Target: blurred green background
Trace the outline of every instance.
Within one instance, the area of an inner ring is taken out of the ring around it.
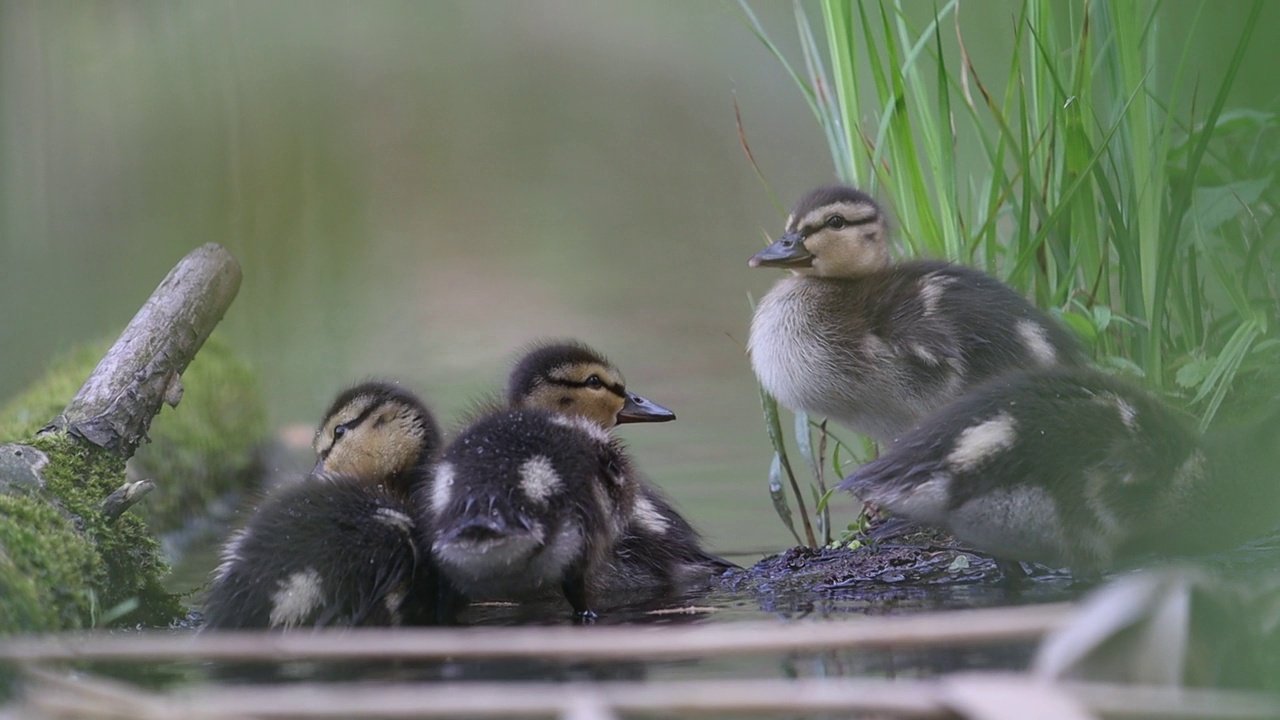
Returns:
[[[746,267],[746,260],[782,220],[743,154],[734,120],[734,93],[756,158],[782,203],[834,176],[823,135],[785,71],[745,27],[738,5],[727,2],[426,2],[274,0],[247,2],[31,2],[0,3],[0,368],[0,399],[18,392],[56,355],[81,342],[117,333],[176,260],[204,241],[224,243],[243,265],[246,280],[219,333],[249,358],[263,379],[274,424],[314,423],[338,388],[370,375],[396,377],[426,395],[445,421],[497,386],[518,348],[540,337],[577,336],[613,356],[635,390],[678,411],[678,423],[623,430],[649,476],[665,487],[719,550],[779,548],[790,540],[770,506],[764,482],[770,452],[744,347],[751,293],[758,297],[776,276]],[[975,2],[962,8],[968,46],[980,68],[1007,55],[1011,18],[1005,2]],[[1274,110],[1279,47],[1260,29],[1230,106]],[[1202,38],[1204,74],[1217,77],[1246,8],[1226,3],[1205,25],[1173,24]],[[785,50],[795,50],[792,4],[761,2],[752,6]],[[1280,5],[1264,10],[1265,27],[1280,28]]]

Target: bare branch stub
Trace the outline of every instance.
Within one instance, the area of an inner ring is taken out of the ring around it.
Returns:
[[[173,399],[172,384],[182,373],[223,316],[238,291],[242,277],[239,264],[225,248],[211,242],[189,253],[173,268],[141,308],[63,412],[42,431],[60,430],[128,458],[145,437],[150,423],[166,398],[166,390]]]
[[[155,489],[156,485],[154,481],[147,479],[145,480],[127,482],[107,497],[100,506],[103,514],[108,522],[113,522],[123,513],[137,503],[146,495]]]

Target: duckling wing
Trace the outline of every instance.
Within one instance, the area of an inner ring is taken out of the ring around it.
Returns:
[[[1187,506],[1184,467],[1194,459],[1196,439],[1182,417],[1148,394],[1097,371],[1080,367],[1014,372],[979,387],[918,425],[881,457],[852,474],[840,486],[907,518],[947,529],[975,547],[1006,557],[1080,566],[1108,565],[1128,540],[1168,526],[1170,513]]]
[[[907,376],[902,381],[921,388],[947,384],[949,378],[964,373],[964,354],[956,324],[945,312],[942,304],[945,294],[955,281],[944,273],[951,267],[947,263],[923,262],[903,264],[867,288],[869,295],[863,302],[857,303],[866,313],[864,330],[869,345],[883,343],[902,364],[899,371]]]
[[[378,624],[393,624],[414,571],[417,552],[413,540],[413,520],[408,508],[379,485],[370,485],[348,478],[303,481],[268,498],[246,525],[225,545],[222,565],[215,571],[204,609],[207,628],[235,628]]]
[[[1006,284],[976,269],[935,261],[918,261],[903,264],[894,270],[901,288],[888,321],[889,331],[885,334],[900,355],[918,367],[943,369],[960,379],[963,386],[969,387],[1013,369],[1083,364],[1088,360],[1071,332],[1042,312]]]

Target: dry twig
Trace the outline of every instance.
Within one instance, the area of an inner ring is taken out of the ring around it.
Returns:
[[[851,649],[987,644],[1032,641],[1068,622],[1072,610],[1070,604],[1046,604],[1011,608],[965,610],[882,617],[865,617],[836,622],[802,622],[787,624],[761,622],[675,627],[616,626],[612,627],[433,628],[411,629],[374,628],[306,633],[211,633],[198,635],[148,634],[129,635],[84,633],[11,640],[0,646],[0,660],[29,662],[87,660],[282,660],[303,658],[337,660],[372,659],[456,659],[510,657],[593,660],[686,658]]]

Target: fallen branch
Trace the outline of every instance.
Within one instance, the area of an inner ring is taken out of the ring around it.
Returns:
[[[470,659],[495,657],[586,660],[659,659],[818,651],[840,649],[895,648],[1006,643],[1033,641],[1067,623],[1073,611],[1070,604],[1047,604],[1012,608],[979,609],[853,619],[841,622],[810,622],[786,624],[755,622],[677,627],[658,626],[473,628],[375,628],[299,633],[206,633],[198,635],[146,634],[68,634],[13,640],[0,646],[0,660],[24,662],[87,660],[282,660],[306,658],[332,660],[381,659]]]
[[[1146,718],[1230,718],[1250,720],[1280,717],[1280,696],[1255,692],[1162,688],[1067,682],[1053,683],[1014,674],[956,674],[934,679],[902,679],[832,678],[789,680],[771,679],[579,683],[555,684],[522,682],[500,683],[351,684],[298,684],[192,688],[161,695],[96,678],[80,697],[77,683],[42,672],[32,677],[25,696],[29,709],[64,717],[93,718],[197,718],[201,720],[255,718],[580,717],[584,709],[594,713],[586,717],[609,717],[609,713],[659,713],[667,716],[760,714],[869,713],[900,718],[1082,718],[1105,717]]]
[[[125,463],[145,436],[152,419],[164,402],[177,403],[182,395],[181,375],[221,319],[239,288],[242,273],[236,260],[221,246],[209,243],[189,253],[163,279],[61,413],[24,445],[0,446],[0,587],[6,588],[0,601],[0,634],[86,627],[101,618],[102,608],[134,607],[123,622],[165,625],[184,614],[177,597],[167,592],[159,580],[168,568],[159,555],[159,544],[139,519],[122,513],[144,496],[150,484],[126,484]],[[17,491],[40,487],[41,493]]]
[[[151,421],[166,400],[175,405],[181,396],[180,376],[223,316],[238,291],[242,275],[238,263],[225,248],[210,242],[187,255],[175,266],[147,300],[62,413],[43,432],[61,430],[128,458],[144,438]]]

